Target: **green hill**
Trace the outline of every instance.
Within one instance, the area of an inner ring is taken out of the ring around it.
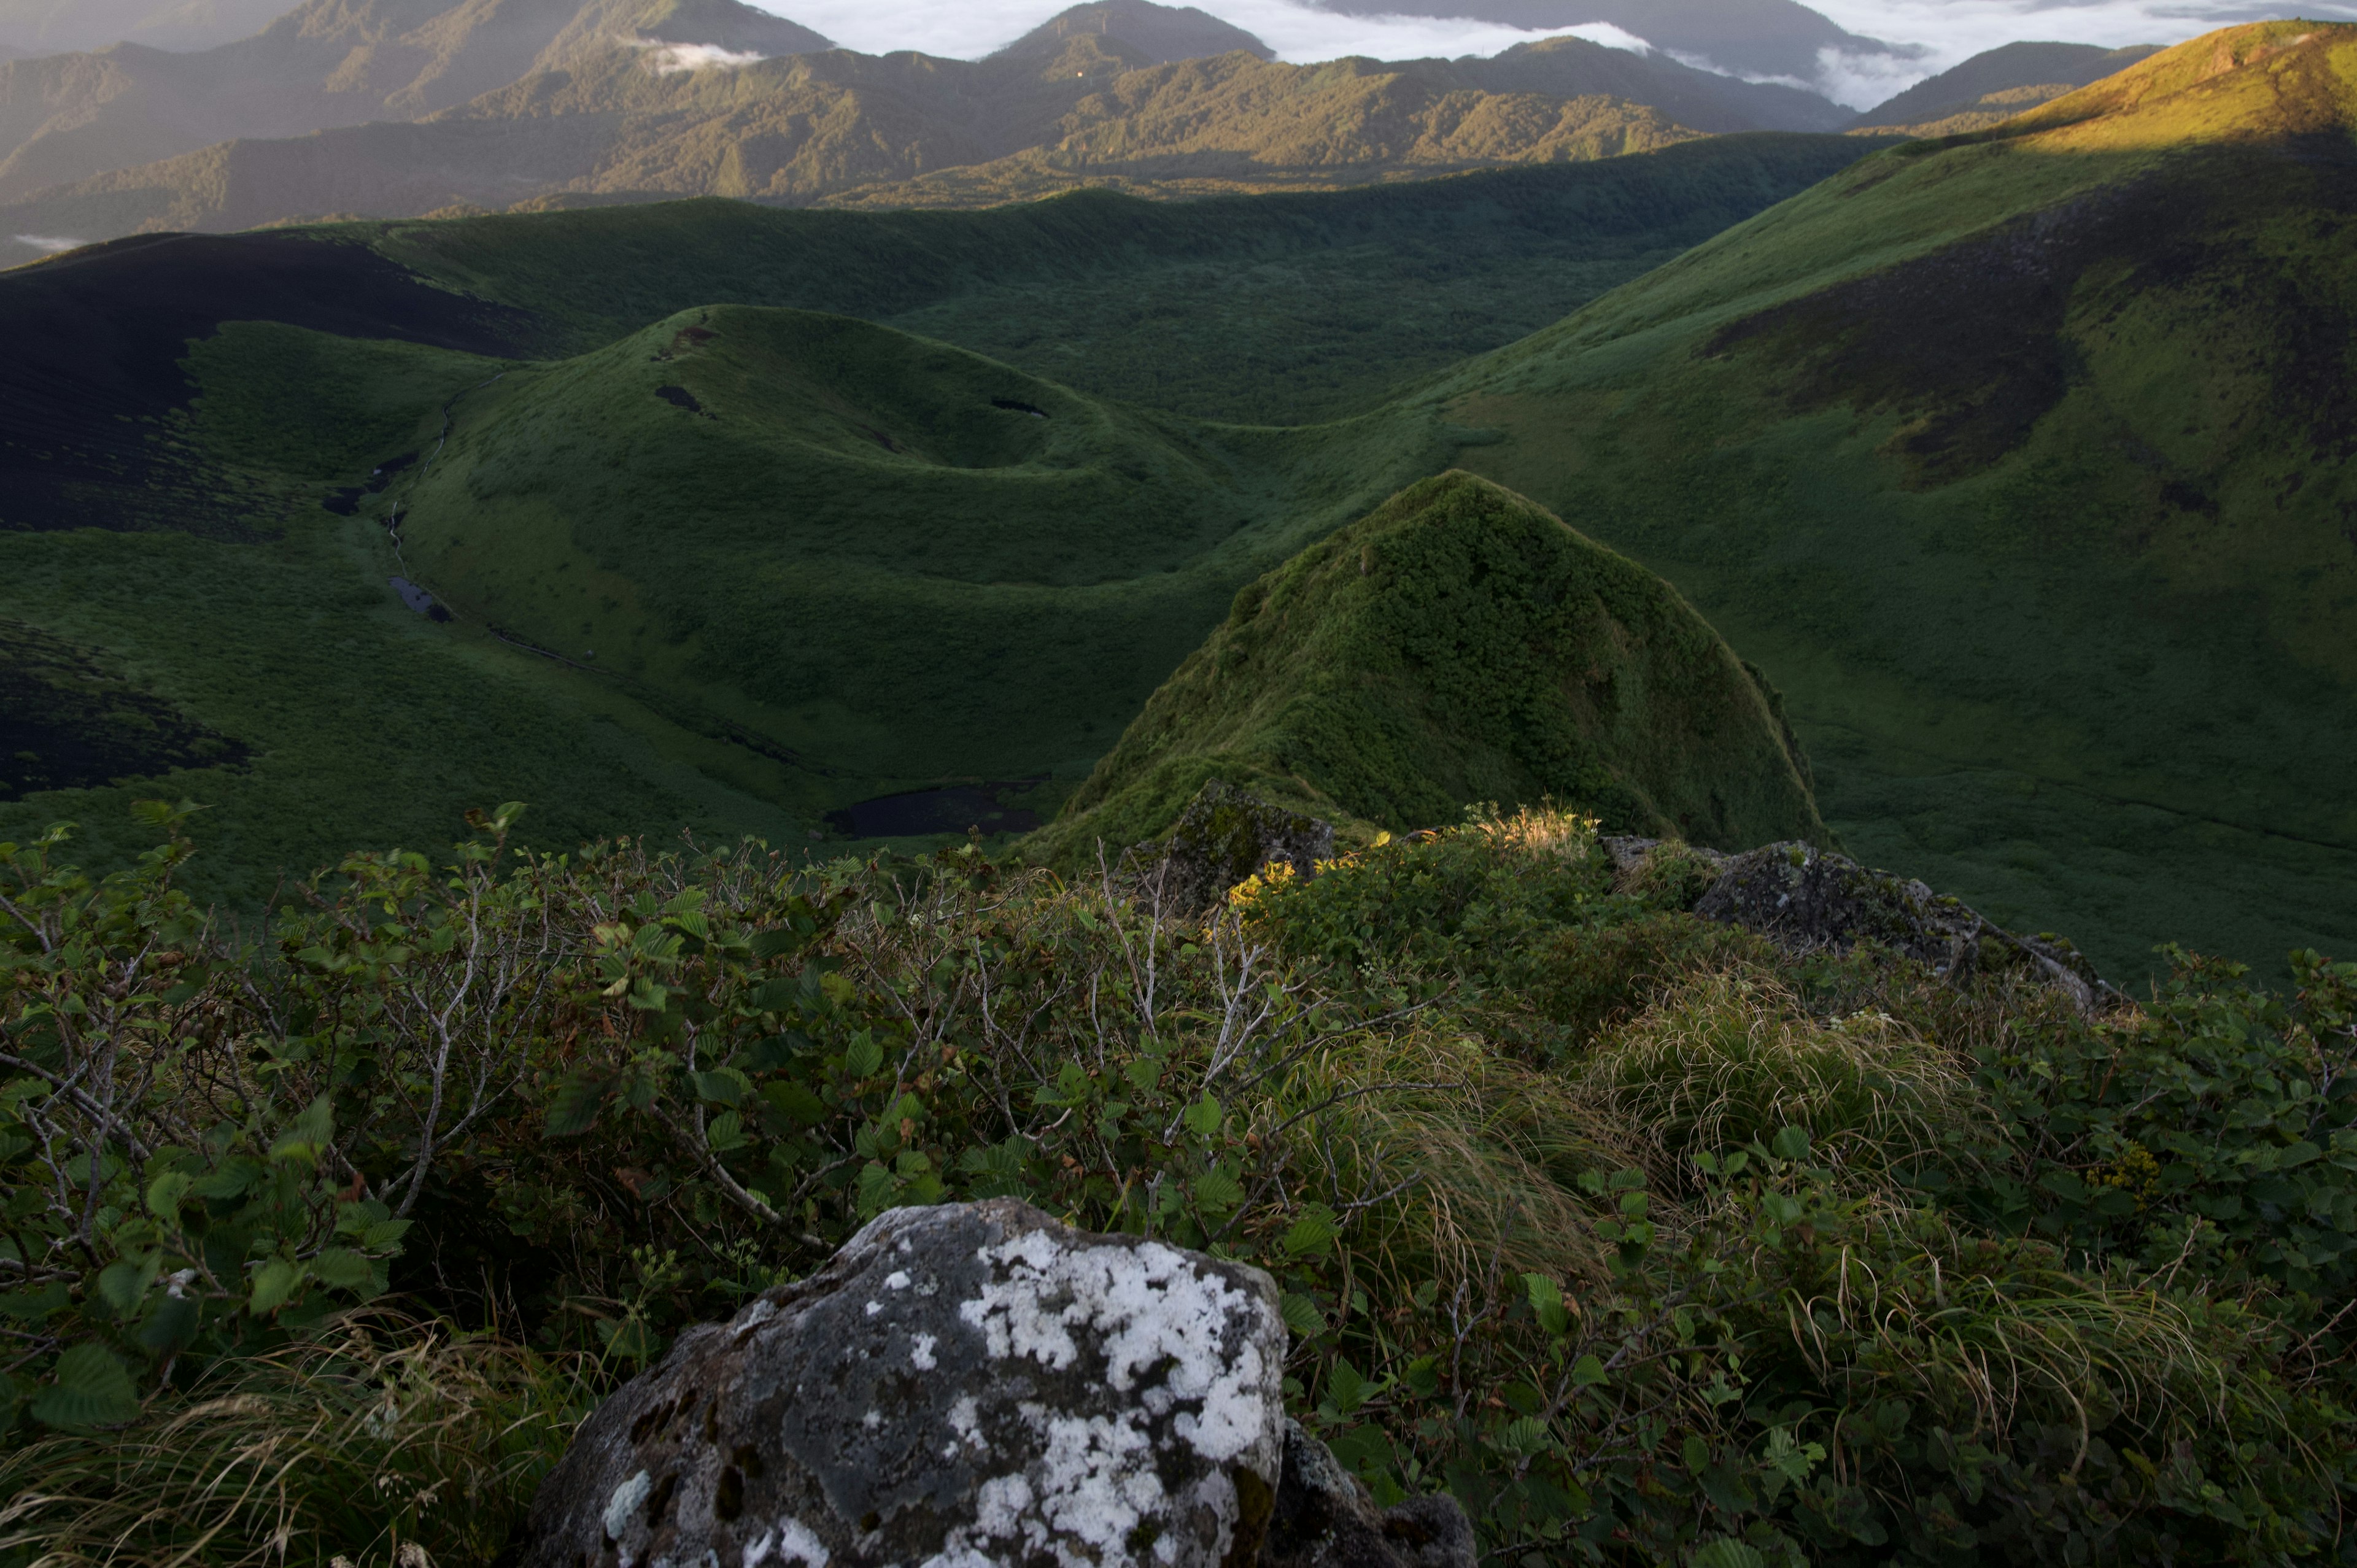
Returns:
[[[1984,129],[2124,70],[2160,51],[2158,45],[2109,49],[2098,46],[2048,42],[2017,42],[1982,52],[1953,68],[1918,83],[1857,116],[1857,126],[1868,131],[1896,131],[1917,136],[1943,136]]]
[[[280,873],[367,842],[438,843],[466,808],[522,798],[533,842],[557,848],[609,832],[832,834],[822,816],[906,789],[1051,782],[1017,803],[1040,811],[1079,779],[1248,581],[1428,471],[1467,437],[1411,409],[1287,433],[1261,425],[1381,407],[1383,387],[1519,335],[1862,154],[1836,136],[1718,139],[1606,164],[1515,170],[1349,193],[1157,205],[1100,193],[981,214],[793,212],[718,201],[442,222],[126,242],[0,275],[0,611],[27,683],[121,694],[71,712],[153,714],[154,734],[89,733],[7,747],[86,757],[70,789],[47,762],[0,811],[0,838],[76,819],[98,860],[136,845],[126,801],[160,791],[211,803],[200,890],[259,900]],[[998,807],[985,793],[942,798],[959,822],[854,813],[841,832],[956,829]],[[927,341],[842,320],[699,305],[804,306],[916,329]],[[447,599],[441,621],[406,607],[393,576]],[[1144,413],[1102,397],[1193,406],[1197,417]],[[833,683],[809,703],[778,700],[801,679]],[[379,521],[397,501],[405,519],[399,553]],[[190,768],[208,736],[231,749]]]
[[[1667,584],[1505,489],[1454,471],[1415,485],[1243,589],[1226,620],[1171,676],[1028,852],[1054,863],[1092,864],[1100,840],[1116,851],[1164,831],[1211,778],[1327,818],[1400,831],[1448,824],[1470,803],[1535,804],[1547,798],[1598,815],[1605,829],[1737,848],[1791,837],[1826,842],[1798,746],[1782,725],[1776,697]]]
[[[2288,22],[2233,29],[2184,45],[1986,133],[1886,151],[1448,381],[1435,404],[1503,438],[1462,458],[1665,575],[1781,686],[1817,768],[1825,814],[1866,859],[1921,875],[2005,919],[2082,934],[2107,968],[2135,973],[2164,937],[2261,959],[2296,943],[2346,948],[2357,928],[2357,745],[2341,724],[2357,675],[2342,629],[2357,598],[2349,317],[2357,307],[2357,151],[2350,136],[2357,28]]]

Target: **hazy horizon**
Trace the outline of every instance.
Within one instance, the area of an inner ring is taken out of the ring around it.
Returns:
[[[2226,24],[2288,14],[2357,21],[2357,3],[2309,4],[2297,12],[2231,0],[1819,0],[1813,7],[1851,33],[1895,46],[1896,55],[1855,54],[1825,59],[1818,80],[1803,84],[1861,110],[1987,48],[2023,40],[2077,42],[2115,48],[2145,43],[2171,44]],[[1344,16],[1292,0],[1192,0],[1199,7],[1253,33],[1286,61],[1308,62],[1355,55],[1391,59],[1495,54],[1518,44],[1567,33],[1615,47],[1636,48],[1637,39],[1607,25],[1536,31],[1463,18]],[[954,58],[975,58],[998,48],[1069,6],[1071,0],[986,0],[944,12],[936,0],[751,0],[760,6],[820,31],[843,47],[872,54],[909,48]]]

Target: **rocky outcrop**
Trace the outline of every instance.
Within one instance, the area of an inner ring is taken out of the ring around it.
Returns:
[[[2093,1015],[2126,1001],[2066,940],[2050,935],[2021,936],[1995,925],[1961,902],[1917,881],[1867,868],[1852,859],[1800,843],[1777,843],[1730,857],[1638,838],[1604,841],[1622,884],[1637,885],[1663,851],[1672,849],[1717,875],[1691,908],[1699,917],[1755,930],[1791,949],[1846,950],[1867,941],[1921,961],[1953,982],[1985,974],[2018,973],[2061,991],[2081,1012]]]
[[[999,1200],[883,1214],[812,1278],[765,1294],[729,1323],[690,1330],[659,1366],[605,1402],[541,1491],[511,1559],[522,1568],[984,1568],[987,1565],[1210,1568],[1255,1560],[1275,1509],[1285,1438],[1278,1387],[1286,1342],[1274,1284],[1262,1272],[1138,1238],[1081,1233],[1021,1203]]]
[[[1260,1560],[1261,1568],[1474,1568],[1479,1557],[1469,1521],[1456,1500],[1443,1494],[1410,1499],[1388,1510],[1377,1510],[1364,1486],[1296,1422],[1286,1421],[1283,1475]]]
[[[1334,858],[1335,827],[1322,820],[1281,809],[1215,779],[1205,783],[1162,843],[1139,845],[1135,856],[1146,868],[1141,878],[1166,910],[1194,912],[1213,908],[1234,887],[1273,862],[1285,863],[1300,877],[1315,876],[1318,862]]]

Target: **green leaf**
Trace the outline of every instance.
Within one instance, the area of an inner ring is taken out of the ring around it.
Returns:
[[[1200,1138],[1210,1139],[1218,1133],[1224,1116],[1223,1108],[1216,1098],[1207,1094],[1185,1112],[1183,1118],[1185,1125]]]
[[[560,1083],[549,1105],[545,1128],[552,1136],[573,1136],[587,1133],[595,1123],[603,1102],[612,1087],[610,1076],[585,1065],[576,1067]]]
[[[168,1223],[178,1223],[180,1208],[195,1185],[195,1179],[183,1171],[167,1171],[150,1183],[145,1195],[145,1202],[151,1215]]]
[[[1244,1202],[1246,1195],[1241,1184],[1226,1171],[1215,1168],[1198,1176],[1192,1184],[1192,1192],[1198,1205],[1206,1214],[1220,1215],[1232,1211]]]
[[[1524,1277],[1530,1303],[1540,1324],[1549,1334],[1559,1337],[1568,1331],[1569,1320],[1560,1285],[1555,1281],[1538,1273],[1527,1273]]]
[[[1733,1538],[1720,1537],[1702,1546],[1691,1560],[1693,1568],[1766,1568],[1766,1558],[1756,1549]]]
[[[136,1313],[158,1271],[158,1261],[152,1253],[144,1262],[128,1259],[119,1260],[101,1271],[98,1280],[99,1294],[120,1317],[128,1318]]]
[[[845,1071],[854,1079],[863,1079],[876,1075],[883,1064],[883,1050],[867,1031],[862,1031],[852,1042],[845,1054]]]
[[[737,1106],[751,1090],[750,1081],[744,1073],[732,1068],[724,1067],[716,1070],[695,1072],[693,1077],[698,1096],[705,1101],[729,1107]]]
[[[347,1248],[330,1248],[323,1251],[310,1262],[309,1268],[313,1276],[328,1286],[339,1289],[357,1289],[366,1286],[373,1277],[370,1261],[361,1253]]]
[[[1327,1389],[1328,1402],[1336,1415],[1349,1416],[1363,1406],[1375,1391],[1375,1385],[1363,1377],[1347,1360],[1337,1358],[1329,1374]]]
[[[751,1004],[756,1010],[767,1013],[784,1013],[795,1007],[802,994],[799,981],[788,979],[771,979],[755,989],[751,997]],[[762,939],[756,938],[757,951]],[[762,933],[767,936],[776,933]]]
[[[135,1386],[122,1361],[101,1346],[84,1343],[64,1350],[55,1366],[53,1381],[35,1398],[31,1409],[36,1418],[51,1426],[71,1429],[121,1424],[136,1417],[139,1408]]]
[[[797,951],[808,940],[791,929],[780,928],[761,930],[753,934],[751,940],[752,954],[757,960],[769,961]]]
[[[1329,1253],[1338,1234],[1332,1212],[1321,1205],[1311,1205],[1281,1237],[1280,1245],[1291,1256],[1322,1257]]]
[[[1322,1334],[1326,1327],[1324,1316],[1313,1299],[1303,1295],[1286,1294],[1280,1297],[1280,1316],[1286,1326],[1297,1337],[1309,1338]]]
[[[1810,1137],[1805,1130],[1796,1126],[1786,1126],[1776,1133],[1772,1144],[1772,1151],[1778,1158],[1790,1162],[1797,1162],[1806,1157],[1810,1149]],[[1762,1562],[1758,1553],[1748,1547],[1739,1547],[1742,1551],[1749,1552],[1753,1563]]]
[[[276,1312],[291,1299],[304,1280],[303,1266],[281,1257],[268,1261],[255,1273],[251,1287],[249,1308],[258,1317]]]
[[[748,1141],[743,1132],[741,1118],[736,1111],[726,1111],[711,1120],[706,1128],[706,1143],[715,1153],[726,1153],[744,1146]]]
[[[1584,1387],[1601,1385],[1609,1381],[1609,1374],[1600,1360],[1593,1353],[1582,1356],[1573,1367],[1570,1377],[1574,1387]]]
[[[414,1222],[405,1219],[393,1219],[369,1225],[362,1232],[360,1239],[362,1248],[372,1254],[380,1254],[398,1242]]]
[[[788,1081],[766,1084],[761,1090],[761,1097],[774,1109],[802,1127],[813,1125],[825,1119],[827,1112],[825,1105],[813,1091],[801,1083]]]

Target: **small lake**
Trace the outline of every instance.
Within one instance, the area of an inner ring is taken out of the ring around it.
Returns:
[[[857,838],[908,837],[965,832],[970,827],[978,828],[985,835],[1030,832],[1040,825],[1040,817],[1034,810],[1001,805],[999,796],[1037,788],[1041,779],[949,787],[892,795],[860,802],[826,814],[825,821],[836,832]]]

